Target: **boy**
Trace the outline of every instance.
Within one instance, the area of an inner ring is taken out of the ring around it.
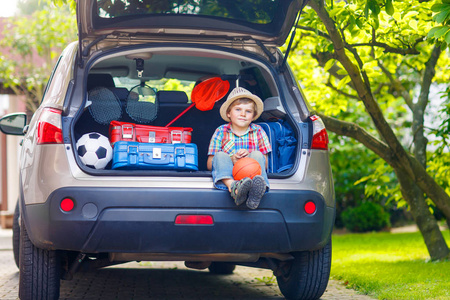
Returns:
[[[207,166],[208,170],[212,170],[212,174],[215,187],[219,189],[228,189],[237,206],[245,202],[248,208],[255,209],[259,206],[261,199],[269,186],[266,170],[268,161],[267,158],[267,153],[271,152],[271,146],[264,130],[258,125],[251,123],[259,117],[263,111],[263,103],[261,99],[240,86],[231,91],[227,99],[220,108],[220,115],[228,123],[218,127],[212,137],[209,145]],[[254,177],[253,180],[249,178],[245,178],[239,181],[234,180],[232,174],[233,165],[242,157],[248,157],[256,159],[261,166],[262,174]]]

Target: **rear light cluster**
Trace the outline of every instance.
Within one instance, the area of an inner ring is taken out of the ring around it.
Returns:
[[[63,144],[62,129],[62,124],[61,120],[62,116],[62,111],[54,108],[44,108],[39,118],[37,126],[37,144]]]
[[[313,134],[312,145],[312,149],[323,150],[328,150],[328,145],[329,141],[327,132],[323,122],[322,121],[318,116],[314,115],[309,118],[313,121]]]

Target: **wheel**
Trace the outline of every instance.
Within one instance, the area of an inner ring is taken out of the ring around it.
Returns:
[[[312,251],[297,252],[293,253],[294,259],[292,262],[285,275],[277,276],[278,285],[283,295],[288,299],[302,300],[311,299],[319,299],[324,293],[328,283],[331,266],[331,240],[323,249]]]
[[[232,274],[235,269],[236,265],[232,263],[224,262],[212,262],[210,266],[208,268],[210,272],[210,273],[224,275]]]
[[[13,218],[12,233],[12,242],[14,258],[16,266],[19,268],[19,261],[20,241],[20,231],[19,218],[20,216],[19,199],[16,204]]]
[[[35,247],[30,240],[22,218],[21,220],[20,234],[21,238],[20,242],[19,277],[19,298],[22,300],[47,299],[59,299],[60,283],[60,259],[57,251],[46,250]]]

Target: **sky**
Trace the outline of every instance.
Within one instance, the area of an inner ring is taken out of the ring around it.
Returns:
[[[17,0],[0,0],[0,17],[6,17],[13,16],[16,9]]]

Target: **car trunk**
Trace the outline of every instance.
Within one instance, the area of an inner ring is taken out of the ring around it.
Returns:
[[[247,57],[222,51],[217,48],[200,49],[196,47],[174,45],[170,47],[155,46],[151,48],[133,47],[125,51],[99,56],[87,64],[89,70],[86,77],[87,97],[83,111],[79,115],[74,127],[74,135],[77,143],[84,134],[96,132],[111,140],[110,123],[114,121],[130,123],[146,126],[158,126],[162,128],[179,116],[169,127],[192,128],[191,141],[198,149],[198,171],[189,170],[184,172],[165,170],[139,170],[127,169],[111,170],[111,163],[99,170],[77,158],[78,163],[86,172],[96,174],[164,175],[195,176],[211,176],[206,166],[209,142],[216,128],[226,122],[220,118],[219,110],[228,93],[216,102],[210,110],[202,111],[194,107],[187,109],[192,105],[191,92],[196,84],[207,78],[220,77],[230,83],[229,91],[238,85],[259,96],[265,102],[265,111],[256,123],[283,119],[293,129],[292,118],[286,114],[279,90],[271,74],[271,66],[256,57]],[[282,170],[276,168],[270,169],[269,177],[288,176],[293,172],[293,158],[289,165]],[[148,135],[140,142],[153,142]],[[131,102],[138,93],[140,100]],[[136,108],[130,108],[132,103],[140,105]],[[294,140],[299,134],[293,132],[292,136]],[[122,138],[128,133],[121,130]],[[298,147],[296,139],[294,147]],[[183,111],[187,112],[180,116]]]

